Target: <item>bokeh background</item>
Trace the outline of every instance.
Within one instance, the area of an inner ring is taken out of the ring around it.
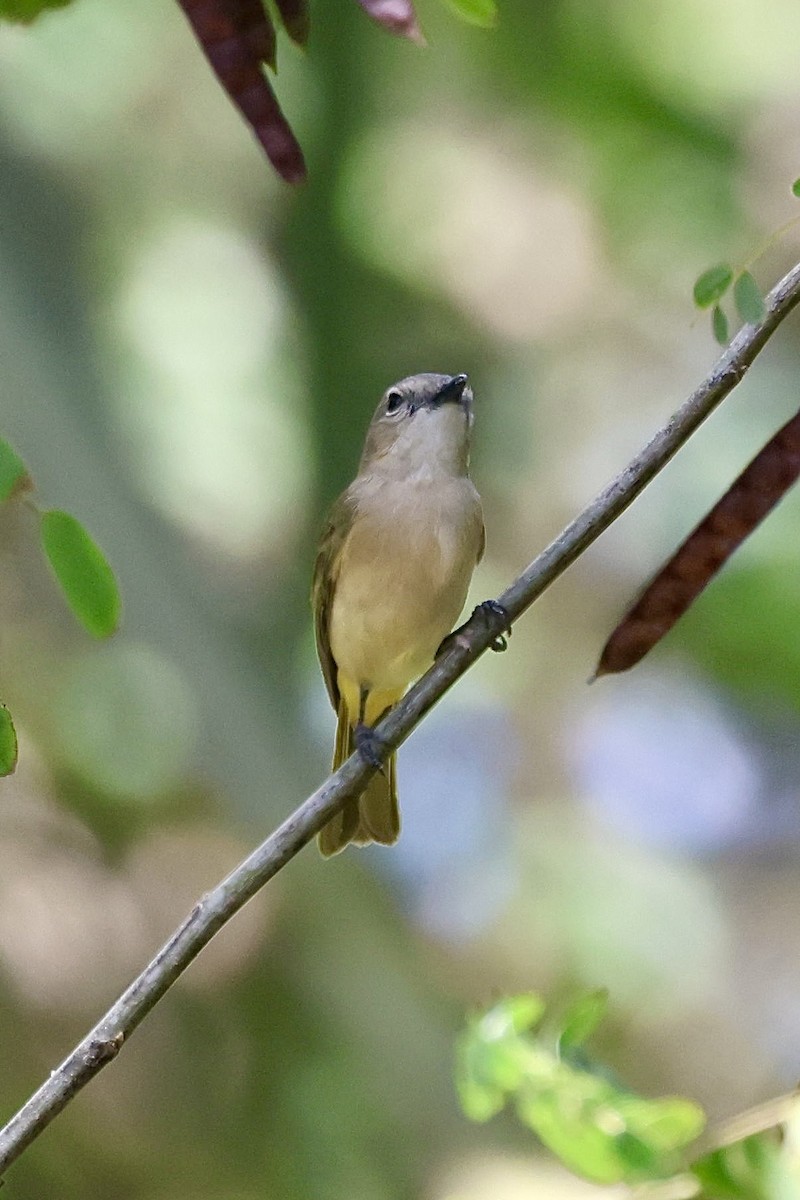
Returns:
[[[280,45],[279,95],[307,150],[311,181],[298,192],[279,184],[211,75],[177,6],[154,0],[81,0],[27,28],[0,28],[0,429],[28,462],[42,503],[74,511],[106,550],[124,590],[125,628],[110,644],[94,644],[67,615],[38,552],[35,513],[19,502],[0,513],[2,694],[22,730],[19,772],[2,786],[0,853],[0,1100],[9,1115],[110,1003],[197,899],[325,776],[334,726],[314,657],[306,593],[324,508],[352,475],[373,403],[390,381],[415,370],[468,371],[476,393],[474,476],[485,500],[489,550],[475,578],[474,600],[495,595],[636,451],[704,375],[717,355],[706,322],[691,313],[692,280],[718,258],[740,260],[799,209],[789,190],[800,164],[800,8],[791,0],[760,6],[737,0],[505,0],[495,32],[466,27],[436,0],[419,0],[428,50],[389,38],[349,0],[316,0],[308,54]],[[452,1048],[466,1011],[507,991],[537,988],[554,999],[586,986],[611,989],[613,1018],[597,1043],[617,1073],[647,1093],[684,1092],[721,1118],[792,1085],[800,1073],[800,565],[798,496],[790,496],[650,661],[628,676],[585,685],[607,633],[638,588],[797,404],[798,323],[781,330],[744,384],[631,510],[520,622],[506,656],[489,655],[444,701],[399,755],[405,834],[393,851],[350,852],[326,864],[308,849],[214,941],[123,1052],[15,1166],[6,1186],[17,1200],[332,1200],[581,1198],[595,1193],[548,1161],[511,1118],[473,1127],[459,1113],[452,1083]],[[795,259],[800,246],[791,231],[755,268],[765,287]]]

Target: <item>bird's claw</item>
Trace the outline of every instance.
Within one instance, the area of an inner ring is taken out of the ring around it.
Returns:
[[[382,739],[370,725],[360,722],[354,728],[354,739],[357,750],[365,763],[379,771],[383,772],[383,755],[385,751],[385,745]]]
[[[473,616],[480,614],[488,630],[497,629],[495,636],[490,644],[490,649],[496,652],[504,652],[508,646],[508,639],[511,635],[512,631],[509,614],[505,608],[497,600],[489,599],[478,605],[474,611]]]
[[[442,641],[435,655],[436,660],[455,645],[469,651],[470,645],[468,637],[464,636],[464,631],[473,619],[480,619],[488,631],[497,631],[489,647],[496,652],[505,651],[512,631],[508,612],[498,601],[490,599],[483,602],[474,609],[469,621],[455,630]]]

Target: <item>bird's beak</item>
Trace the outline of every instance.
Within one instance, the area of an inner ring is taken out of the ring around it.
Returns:
[[[431,409],[446,403],[460,403],[469,376],[465,374],[459,374],[447,380],[429,402]]]

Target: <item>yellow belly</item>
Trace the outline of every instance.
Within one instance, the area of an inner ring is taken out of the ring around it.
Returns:
[[[383,707],[393,702],[432,664],[437,647],[455,624],[462,610],[479,549],[482,526],[478,499],[472,490],[464,495],[474,503],[459,503],[460,496],[450,498],[450,504],[419,505],[401,517],[402,507],[382,511],[377,518],[360,513],[344,547],[334,595],[330,624],[330,645],[339,673],[340,687],[349,711],[353,713],[350,693],[362,689],[392,697]]]

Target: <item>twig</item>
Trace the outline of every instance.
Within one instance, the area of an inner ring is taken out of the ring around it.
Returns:
[[[751,1137],[785,1125],[797,1116],[800,1104],[800,1090],[796,1090],[768,1100],[733,1117],[712,1124],[690,1148],[692,1162],[696,1162],[706,1155]]]
[[[144,970],[93,1029],[0,1132],[0,1173],[5,1171],[87,1082],[115,1057],[123,1043],[219,929],[319,831],[341,806],[361,791],[373,770],[354,755],[288,818],[276,831],[199,903]],[[511,621],[515,620],[625,510],[742,377],[782,321],[800,301],[800,263],[767,296],[767,313],[759,326],[744,326],[697,390],[646,447],[525,570],[498,599]],[[446,652],[377,728],[387,753],[402,743],[421,719],[497,638],[498,630],[486,617],[470,619]]]

